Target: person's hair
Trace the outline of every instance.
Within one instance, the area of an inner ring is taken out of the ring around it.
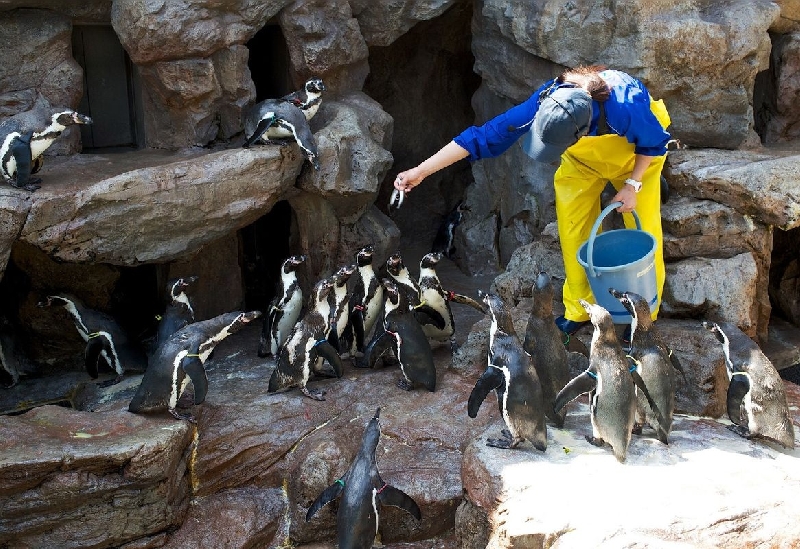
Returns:
[[[607,68],[601,65],[591,65],[589,66],[581,66],[565,70],[557,79],[561,82],[571,82],[579,85],[588,91],[593,100],[602,102],[607,100],[610,96],[610,91],[606,82],[599,74],[599,73]]]

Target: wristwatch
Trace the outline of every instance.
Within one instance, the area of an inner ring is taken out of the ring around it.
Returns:
[[[633,187],[636,193],[639,193],[642,187],[642,182],[636,180],[631,178],[627,178],[629,179],[626,179],[625,184],[630,185]]]

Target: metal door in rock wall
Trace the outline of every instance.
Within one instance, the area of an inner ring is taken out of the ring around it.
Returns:
[[[73,55],[84,71],[84,93],[78,110],[92,118],[93,124],[81,126],[81,135],[84,149],[96,149],[113,147],[129,147],[137,145],[136,100],[133,83],[133,67],[111,26],[88,25],[73,27]]]

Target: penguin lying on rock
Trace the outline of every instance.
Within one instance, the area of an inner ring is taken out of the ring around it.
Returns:
[[[313,391],[307,388],[307,384],[313,373],[320,373],[319,367],[321,363],[318,358],[325,358],[333,368],[336,377],[341,377],[343,370],[342,363],[337,351],[327,340],[330,323],[330,306],[328,302],[328,295],[332,290],[334,283],[332,279],[321,279],[313,288],[307,311],[291,331],[285,343],[279,350],[275,367],[269,380],[268,391],[271,393],[299,386],[304,395],[315,400],[324,401],[324,391]]]
[[[245,115],[244,128],[247,138],[243,146],[247,148],[257,142],[270,144],[275,143],[284,144],[292,140],[297,143],[305,156],[315,169],[319,169],[317,146],[308,122],[315,114],[321,102],[321,94],[326,89],[321,79],[315,78],[307,81],[303,90],[290,94],[279,99],[269,99],[259,102],[247,111]]]
[[[286,259],[283,263],[274,296],[264,316],[258,351],[258,357],[276,356],[280,347],[284,344],[291,330],[299,318],[302,311],[302,291],[297,276],[297,268],[306,261],[306,255],[295,255]]]
[[[109,382],[104,382],[99,386],[108,386],[118,383],[127,370],[144,370],[148,361],[142,349],[128,338],[126,333],[111,316],[87,307],[76,297],[65,294],[63,295],[51,295],[37,305],[41,307],[62,306],[69,314],[80,336],[86,343],[84,354],[85,366],[90,376],[94,379],[99,376],[99,365],[105,364],[117,373],[117,377]]]
[[[487,445],[504,449],[515,448],[524,440],[530,441],[537,450],[546,451],[547,435],[542,390],[537,373],[530,356],[524,350],[514,328],[510,312],[501,298],[493,294],[486,294],[483,298],[492,316],[492,321],[489,334],[489,345],[487,369],[478,380],[469,397],[468,404],[468,416],[475,419],[482,403],[493,389],[496,393],[501,414],[507,428],[501,431],[502,437],[497,439],[487,439]]]
[[[789,414],[788,404],[783,382],[773,365],[753,341],[732,323],[704,323],[704,327],[712,331],[722,346],[730,382],[727,392],[727,413],[733,424],[729,428],[740,436],[747,438],[763,437],[777,442],[786,448],[794,448],[794,426]]]
[[[380,436],[379,407],[365,429],[360,449],[347,472],[321,493],[306,513],[306,522],[310,521],[319,510],[340,495],[343,495],[337,511],[337,545],[339,549],[371,549],[379,527],[379,503],[400,508],[412,515],[417,521],[421,520],[421,512],[415,501],[405,493],[383,481],[378,470],[376,460],[376,451]]]
[[[179,330],[158,347],[129,406],[129,411],[133,413],[151,413],[166,410],[177,419],[184,419],[193,423],[197,422],[191,414],[180,414],[176,409],[179,400],[190,380],[193,384],[195,405],[204,402],[208,389],[208,384],[204,364],[218,343],[261,315],[260,311],[226,313],[208,320],[192,323]]]
[[[40,188],[40,178],[31,179],[30,175],[39,171],[43,162],[42,154],[67,127],[76,124],[91,124],[91,119],[68,108],[49,108],[39,105],[33,109],[16,115],[0,123],[0,173],[12,186],[32,192]]]

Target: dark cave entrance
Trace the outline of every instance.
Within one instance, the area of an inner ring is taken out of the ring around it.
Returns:
[[[99,25],[74,25],[72,34],[73,56],[83,69],[83,95],[77,111],[92,117],[92,124],[80,126],[83,152],[88,153],[100,150],[107,152],[117,149],[122,151],[142,147],[144,143],[144,132],[140,86],[138,73],[111,26]]]
[[[239,230],[239,240],[245,308],[249,310],[259,310],[264,312],[274,295],[276,286],[280,276],[280,269],[284,260],[292,254],[299,253],[296,241],[297,233],[297,220],[288,201],[280,201],[266,214],[250,225]]]
[[[256,101],[261,101],[265,99],[281,97],[293,91],[290,75],[290,64],[288,48],[280,26],[276,24],[268,24],[256,33],[247,43],[249,54],[248,64],[253,82],[256,88]]]

